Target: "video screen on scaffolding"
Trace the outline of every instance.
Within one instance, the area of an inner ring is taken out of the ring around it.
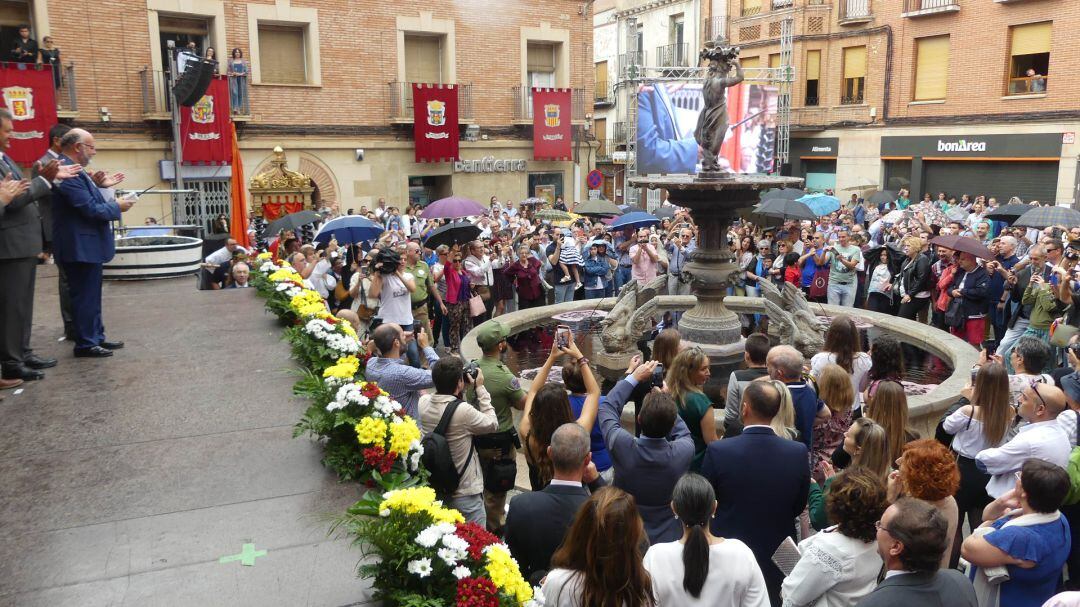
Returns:
[[[699,147],[693,135],[704,104],[701,81],[668,81],[643,84],[638,90],[637,127],[637,170],[639,174],[680,173],[696,174],[700,168]],[[777,88],[744,82],[727,89],[728,133],[718,158],[721,167],[735,173],[773,173],[776,138]]]

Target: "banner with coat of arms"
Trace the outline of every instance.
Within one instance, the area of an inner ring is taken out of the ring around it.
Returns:
[[[180,131],[183,161],[184,165],[228,165],[231,159],[232,135],[229,94],[227,77],[215,76],[211,81],[203,97],[190,107],[182,106],[180,111],[181,117]]]
[[[414,120],[415,162],[447,162],[460,160],[459,149],[458,90],[455,85],[445,85],[412,83]]]
[[[0,67],[0,94],[3,98],[3,106],[13,115],[13,131],[10,137],[10,147],[5,153],[18,164],[27,165],[34,163],[44,155],[49,145],[48,132],[57,122],[56,100],[52,72],[46,65],[43,70],[33,65],[9,63],[2,63]]]
[[[534,88],[532,90],[533,108],[534,160],[570,160],[572,155],[571,106],[571,89]]]

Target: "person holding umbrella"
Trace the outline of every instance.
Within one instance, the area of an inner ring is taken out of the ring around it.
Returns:
[[[950,296],[959,301],[960,313],[956,324],[948,326],[953,335],[963,339],[976,348],[980,348],[985,333],[990,279],[986,269],[978,264],[975,255],[969,252],[961,251],[958,257],[958,270],[950,288]],[[948,313],[945,323],[949,324]]]

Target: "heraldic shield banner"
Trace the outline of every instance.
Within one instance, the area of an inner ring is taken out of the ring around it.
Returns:
[[[44,155],[49,144],[48,133],[51,127],[57,123],[57,112],[52,72],[49,68],[40,69],[27,65],[25,69],[18,69],[15,64],[8,63],[0,65],[0,94],[2,94],[4,107],[13,114],[13,130],[7,155],[16,162],[23,165],[31,165]]]
[[[533,105],[534,160],[571,160],[571,90],[567,89],[535,88],[532,88]]]
[[[231,161],[232,135],[229,96],[227,78],[216,75],[211,81],[204,96],[191,107],[181,107],[181,120],[180,131],[182,146],[183,165],[225,165]]]
[[[459,160],[458,90],[455,85],[442,85],[414,83],[412,87],[414,118],[415,162],[447,162]]]

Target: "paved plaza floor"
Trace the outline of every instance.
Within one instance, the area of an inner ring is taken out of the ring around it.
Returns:
[[[253,290],[195,291],[193,278],[138,282],[106,282],[103,298],[107,338],[127,342],[110,360],[74,359],[69,342],[62,342],[54,266],[39,266],[33,344],[39,354],[60,359],[44,381],[29,383],[19,395],[9,390],[0,405],[0,605],[35,606],[334,606],[370,604],[368,584],[353,575],[360,554],[344,540],[328,538],[326,517],[341,511],[360,496],[357,484],[341,484],[320,464],[321,450],[312,440],[290,437],[305,403],[290,396],[294,369],[274,318],[265,313]]]

